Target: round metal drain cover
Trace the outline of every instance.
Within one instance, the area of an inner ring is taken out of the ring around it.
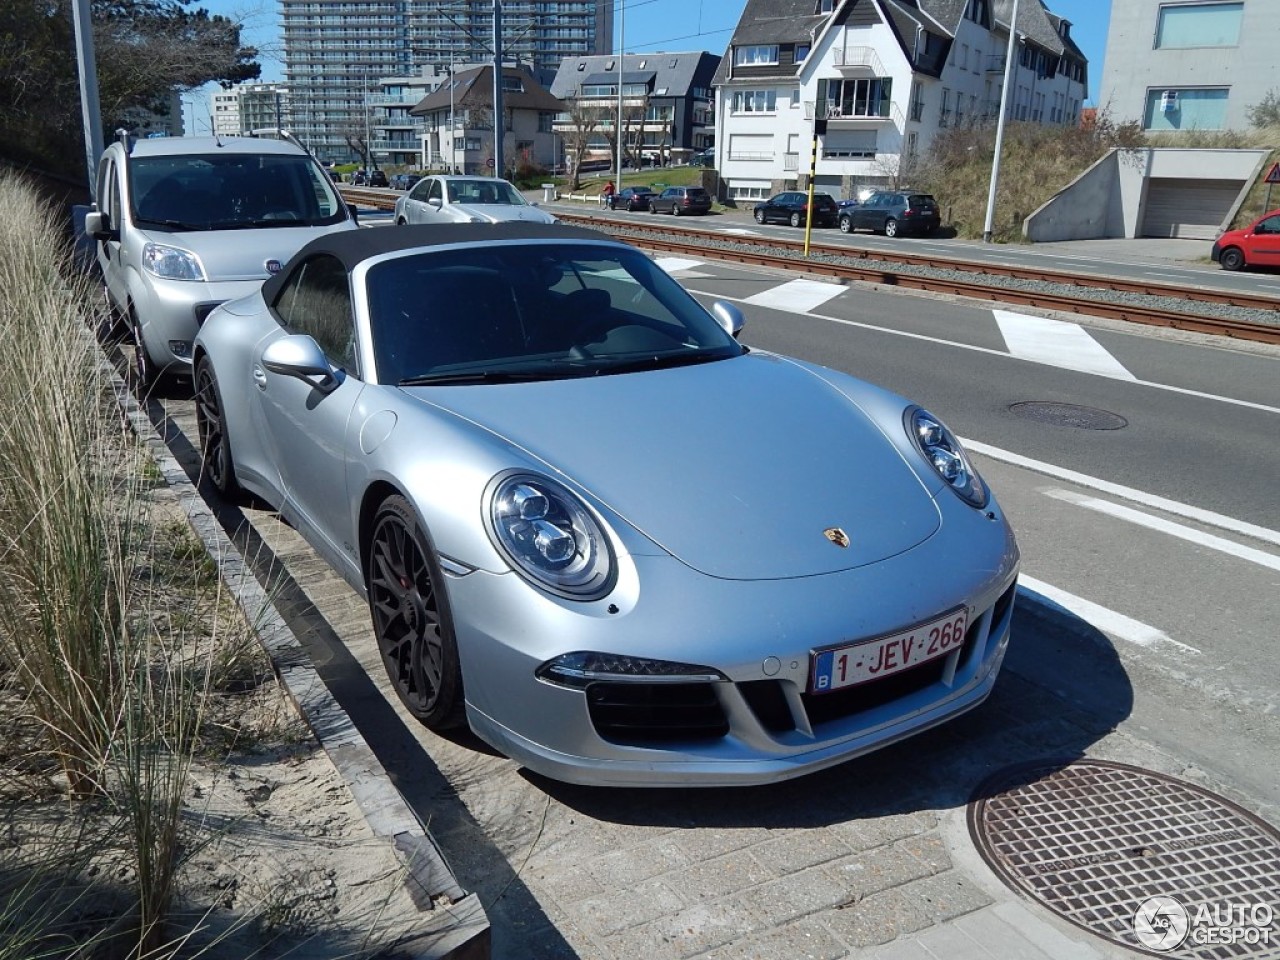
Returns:
[[[1280,832],[1229,801],[1194,785],[1138,768],[1104,761],[1085,760],[1020,766],[999,773],[982,783],[968,809],[969,832],[982,856],[1007,885],[1033,898],[1083,929],[1142,954],[1185,960],[1280,959]]]
[[[1040,423],[1093,430],[1118,430],[1127,426],[1127,419],[1115,413],[1095,408],[1070,403],[1043,401],[1025,401],[1010,405],[1009,410],[1017,416]]]

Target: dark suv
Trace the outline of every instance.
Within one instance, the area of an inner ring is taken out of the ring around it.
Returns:
[[[703,187],[667,187],[660,195],[650,198],[649,207],[650,214],[664,212],[677,216],[688,214],[705,214],[710,211],[712,204],[711,197]]]
[[[795,228],[804,225],[808,216],[808,193],[804,191],[790,191],[778,194],[768,200],[756,205],[754,209],[754,217],[757,223],[780,222],[788,223]],[[837,222],[838,210],[836,202],[832,196],[824,192],[816,192],[813,197],[814,207],[813,223],[817,226],[835,226]]]
[[[388,187],[388,177],[384,170],[380,169],[375,169],[369,172],[367,185],[371,187],[379,187],[384,188]]]
[[[847,233],[857,229],[869,229],[892,238],[905,233],[933,234],[941,223],[939,209],[933,195],[906,190],[902,191],[880,191],[873,193],[862,203],[844,208],[840,211],[839,226],[841,231]]]

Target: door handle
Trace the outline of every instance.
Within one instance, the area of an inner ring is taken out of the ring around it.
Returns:
[[[265,390],[267,386],[267,378],[264,369],[255,363],[252,370],[252,378],[259,389]]]

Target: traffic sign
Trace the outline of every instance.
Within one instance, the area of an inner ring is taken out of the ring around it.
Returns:
[[[495,167],[495,159],[491,157],[486,159],[486,166],[491,169]]]
[[[1270,184],[1275,184],[1280,183],[1280,162],[1276,162],[1272,167],[1267,174],[1263,182]]]

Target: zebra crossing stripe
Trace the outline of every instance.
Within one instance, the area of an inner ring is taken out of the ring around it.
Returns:
[[[702,261],[675,257],[663,257],[656,258],[654,262],[667,273],[671,274],[691,269],[702,265]]]
[[[999,310],[992,310],[1010,354],[1017,357],[1063,368],[1124,380],[1137,380],[1130,372],[1078,324]]]
[[[836,284],[805,279],[797,279],[746,298],[743,303],[791,312],[806,313],[820,306],[841,293],[846,287]]]

